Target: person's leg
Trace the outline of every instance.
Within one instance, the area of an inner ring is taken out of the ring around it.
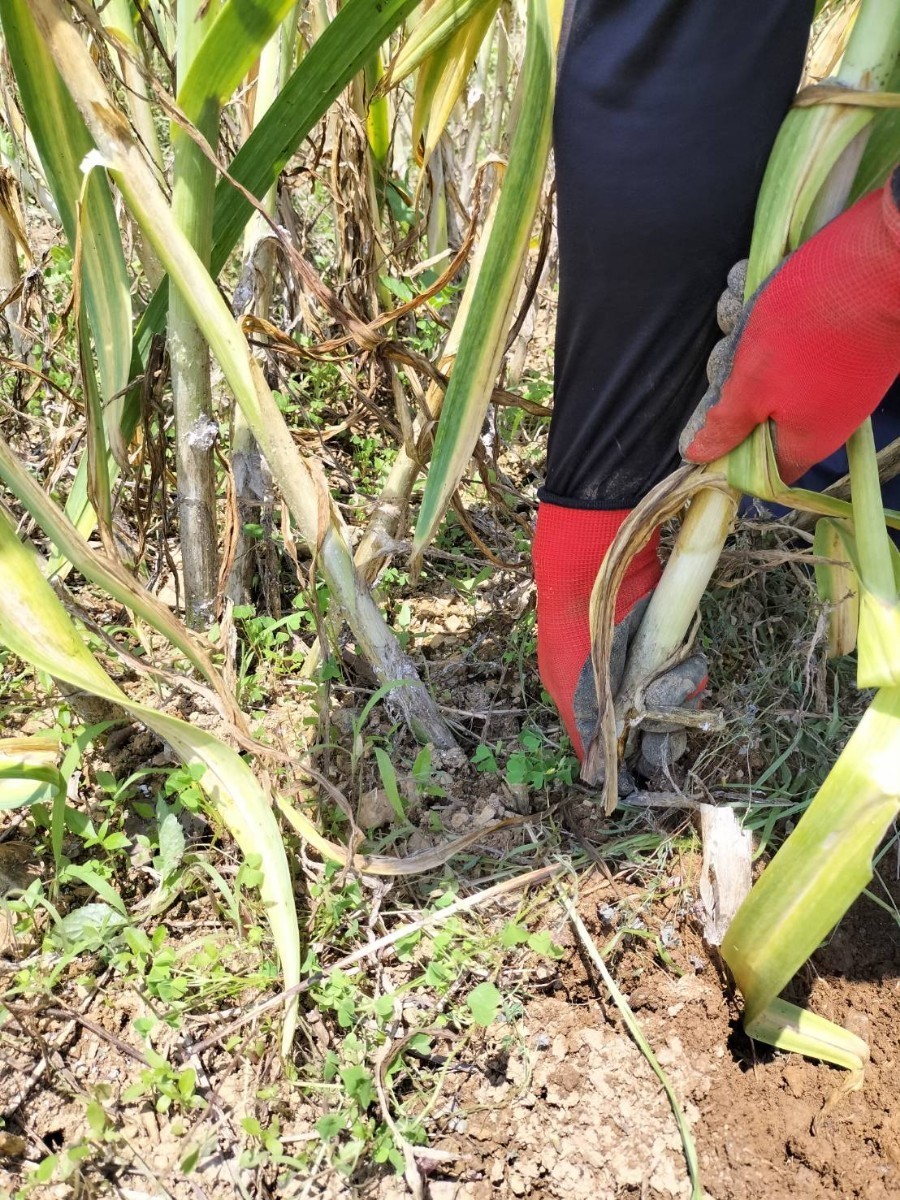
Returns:
[[[728,0],[568,0],[554,120],[560,262],[554,410],[534,548],[538,603],[538,648],[541,679],[557,704],[579,756],[584,750],[574,714],[576,686],[589,652],[588,603],[593,580],[607,546],[627,513],[678,461],[677,436],[706,388],[705,363],[719,335],[714,312],[729,268],[748,251],[755,202],[772,144],[799,81],[813,8],[812,0]],[[617,619],[654,587],[660,571],[654,546],[636,560],[620,598]]]

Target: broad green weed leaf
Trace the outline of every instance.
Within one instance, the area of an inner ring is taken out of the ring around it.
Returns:
[[[89,949],[97,949],[107,944],[110,938],[127,924],[127,918],[108,904],[100,902],[92,902],[69,912],[61,921],[55,932],[63,940],[64,944]]]
[[[495,1020],[502,1003],[502,998],[501,994],[495,985],[489,981],[484,981],[473,989],[467,997],[467,1003],[476,1024],[485,1027],[490,1026]]]
[[[158,835],[159,851],[157,868],[163,880],[169,878],[180,865],[184,855],[186,844],[184,832],[180,821],[175,812],[160,801],[157,807]]]
[[[345,1115],[340,1113],[328,1113],[319,1119],[316,1123],[315,1127],[319,1135],[322,1140],[328,1140],[334,1137],[346,1127],[347,1119]]]
[[[504,927],[501,934],[501,945],[505,948],[510,948],[528,942],[530,936],[527,928],[514,922],[508,922]]]
[[[386,751],[379,747],[374,747],[374,752],[385,793],[398,822],[403,823],[407,820],[406,805],[400,794],[395,769],[391,760]]]
[[[527,944],[533,952],[546,957],[557,959],[562,957],[563,949],[554,943],[549,930],[541,930],[527,937]]]

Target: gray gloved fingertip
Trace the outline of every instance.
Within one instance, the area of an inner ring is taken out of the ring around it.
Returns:
[[[749,264],[749,258],[745,258],[740,260],[729,270],[727,278],[728,289],[743,301]]]

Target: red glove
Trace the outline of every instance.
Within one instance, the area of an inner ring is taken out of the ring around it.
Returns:
[[[598,712],[590,655],[589,606],[593,584],[604,556],[629,510],[603,511],[573,509],[542,502],[539,508],[533,551],[537,598],[538,662],[541,680],[558,709],[579,759],[583,759],[585,747],[596,727]],[[640,602],[651,594],[661,575],[657,533],[631,562],[617,597],[615,616],[617,624],[610,665],[614,692],[624,670],[628,641],[637,628],[644,607]],[[693,703],[706,684],[706,662],[699,654],[651,685],[655,690],[648,700],[648,707],[682,706]],[[641,739],[642,756],[638,766],[646,774],[654,774],[683,751],[683,732],[672,733],[654,728]]]
[[[789,484],[840,447],[880,402],[900,371],[900,166],[884,188],[865,196],[789,256],[747,303],[731,335],[716,347],[707,368],[711,385],[679,440],[684,457],[695,462],[709,462],[732,450],[766,419],[775,421],[775,449],[781,475]]]
[[[593,701],[595,723],[597,707],[590,665],[591,646],[589,623],[590,597],[598,571],[607,550],[630,510],[603,511],[566,508],[544,502],[540,503],[533,546],[533,558],[537,595],[538,667],[542,683],[556,704],[579,760],[584,759],[585,743],[594,731],[585,727],[591,713],[581,712],[582,720],[576,720],[575,707],[579,679],[586,667],[590,676],[588,701]],[[659,534],[633,559],[617,598],[615,617],[617,623],[623,620],[640,600],[652,591],[662,574],[657,553]],[[579,709],[589,709],[589,703],[579,703]]]

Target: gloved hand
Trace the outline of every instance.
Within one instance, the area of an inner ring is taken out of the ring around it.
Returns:
[[[596,728],[598,710],[590,654],[589,607],[592,588],[603,557],[629,510],[601,511],[569,508],[542,502],[539,508],[533,551],[537,598],[538,662],[541,679],[560,713],[579,760]],[[633,559],[618,594],[615,615],[617,624],[611,656],[612,685],[615,693],[624,671],[628,646],[661,573],[657,535]],[[650,709],[694,706],[706,685],[706,660],[698,654],[652,683],[645,693],[645,706]],[[645,775],[655,774],[683,754],[687,740],[681,728],[647,723],[641,727],[641,749],[637,769]],[[630,792],[632,786],[623,773],[619,786]]]
[[[900,166],[885,187],[862,198],[791,254],[742,308],[744,274],[740,264],[728,276],[728,289],[719,304],[719,322],[728,336],[713,349],[708,368],[710,387],[681,435],[680,446],[683,456],[693,462],[709,462],[732,450],[763,421],[773,419],[775,451],[782,479],[790,484],[838,448],[881,401],[900,370]]]

